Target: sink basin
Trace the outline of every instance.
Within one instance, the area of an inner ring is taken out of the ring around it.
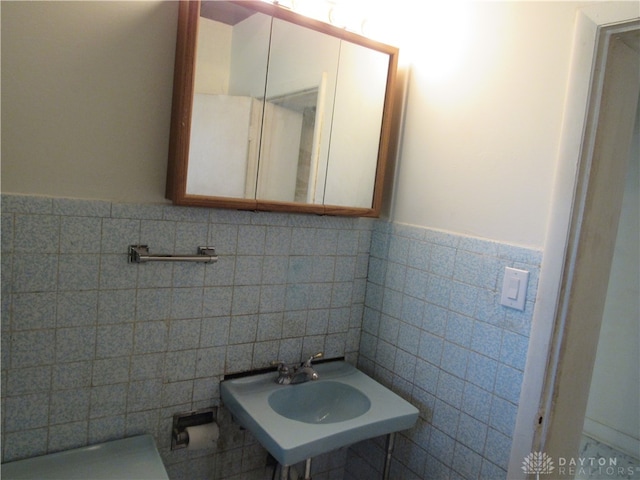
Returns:
[[[410,428],[416,423],[418,410],[400,397],[348,363],[340,361],[317,364],[313,366],[319,375],[319,380],[293,385],[282,385],[275,383],[277,372],[265,373],[223,381],[220,385],[221,397],[224,404],[239,424],[251,432],[255,437],[281,465],[288,466],[356,442]]]
[[[292,388],[278,389],[270,394],[268,398],[269,406],[277,413],[287,418],[309,424],[342,422],[359,416],[370,410],[371,402],[362,392],[347,384],[334,381],[319,382],[315,381],[297,385]]]

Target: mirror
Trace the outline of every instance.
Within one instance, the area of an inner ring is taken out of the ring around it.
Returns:
[[[175,204],[259,210],[302,212],[338,215],[378,216],[381,204],[383,179],[392,142],[391,114],[398,53],[397,49],[297,14],[282,7],[263,2],[245,1],[184,1],[180,3],[167,189],[167,195]]]

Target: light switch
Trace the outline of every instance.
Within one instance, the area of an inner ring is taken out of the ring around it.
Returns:
[[[520,310],[524,310],[529,273],[528,271],[521,270],[509,267],[506,267],[504,275],[501,298],[500,304],[512,308]]]
[[[517,300],[518,298],[519,289],[520,281],[518,278],[510,278],[509,281],[509,285],[507,295],[508,299],[513,300]]]

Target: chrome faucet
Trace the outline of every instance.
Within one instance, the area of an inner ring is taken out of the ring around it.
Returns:
[[[312,366],[311,362],[315,359],[322,358],[323,354],[324,353],[320,352],[310,357],[299,365],[288,365],[281,361],[272,362],[273,365],[278,365],[278,376],[275,381],[278,384],[286,385],[306,382],[306,381],[318,379],[318,375]]]

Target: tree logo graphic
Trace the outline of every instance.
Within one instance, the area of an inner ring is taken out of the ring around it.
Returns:
[[[545,452],[533,452],[524,458],[522,468],[525,474],[536,474],[536,480],[539,480],[540,474],[550,474],[553,472],[554,468],[552,460]]]

